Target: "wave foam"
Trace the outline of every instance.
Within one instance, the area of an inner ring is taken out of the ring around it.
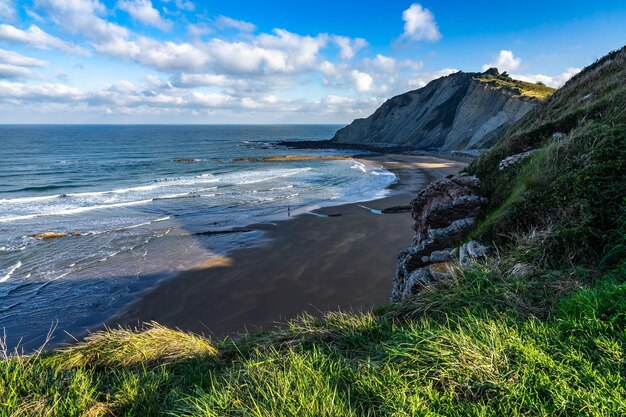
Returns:
[[[18,261],[15,265],[8,270],[8,273],[1,278],[0,279],[0,283],[6,282],[13,274],[16,270],[17,270],[22,266],[22,262],[20,261]]]

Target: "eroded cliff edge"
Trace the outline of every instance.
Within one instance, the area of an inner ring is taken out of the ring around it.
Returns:
[[[506,73],[502,74],[493,68],[483,73],[469,73],[459,72],[434,80],[424,87],[389,99],[368,118],[355,120],[349,125],[339,130],[330,142],[338,144],[352,144],[372,146],[401,146],[416,149],[433,149],[445,151],[458,150],[472,150],[488,148],[514,123],[524,116],[553,91],[550,87],[513,80]]]

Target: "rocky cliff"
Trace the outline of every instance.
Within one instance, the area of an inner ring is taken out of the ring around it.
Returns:
[[[340,144],[356,144],[372,146],[406,146],[419,149],[460,150],[480,149],[491,146],[500,135],[514,123],[536,106],[543,98],[553,92],[549,87],[512,80],[506,73],[501,74],[494,68],[481,74],[459,72],[434,80],[424,87],[389,99],[368,118],[355,120],[349,125],[339,130],[331,141]]]
[[[460,174],[453,177],[439,179],[420,192],[411,203],[411,212],[415,222],[414,229],[416,233],[413,243],[398,255],[398,264],[391,297],[391,301],[400,301],[418,292],[424,286],[434,281],[447,277],[456,266],[458,262],[463,263],[467,257],[477,258],[486,255],[486,247],[474,241],[459,247],[459,243],[474,227],[482,206],[488,201],[477,193],[481,183],[477,177],[465,174]]]

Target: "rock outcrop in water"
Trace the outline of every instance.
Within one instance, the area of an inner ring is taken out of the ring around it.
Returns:
[[[459,242],[471,231],[482,206],[487,201],[476,193],[481,182],[477,177],[465,174],[460,174],[450,178],[445,178],[435,181],[419,193],[411,203],[412,216],[415,221],[414,227],[416,234],[413,243],[398,255],[398,264],[391,297],[392,301],[399,301],[419,291],[420,287],[430,282],[448,277],[452,268],[459,263],[463,263],[469,258],[480,258],[486,255],[487,248],[475,241],[459,246]]]
[[[389,99],[368,118],[355,120],[349,125],[339,130],[330,142],[337,144],[353,144],[382,147],[389,146],[400,146],[418,149],[436,149],[445,151],[479,149],[490,147],[496,139],[514,123],[536,106],[544,96],[553,91],[549,87],[541,86],[510,79],[507,75],[500,75],[495,67],[482,74],[460,72],[434,80],[424,87]]]

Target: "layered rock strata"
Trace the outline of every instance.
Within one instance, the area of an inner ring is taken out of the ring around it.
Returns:
[[[398,255],[398,265],[391,296],[391,301],[399,301],[419,291],[420,287],[436,280],[449,276],[451,268],[472,258],[480,258],[486,255],[487,248],[475,241],[459,246],[460,241],[472,230],[482,205],[487,201],[477,193],[480,183],[477,177],[464,174],[460,174],[449,178],[439,179],[420,192],[410,204],[416,233],[412,244]]]
[[[383,147],[388,146],[400,146],[415,149],[437,149],[442,151],[483,149],[491,146],[495,140],[513,124],[537,105],[540,101],[509,89],[497,88],[478,79],[482,74],[459,72],[434,80],[422,88],[389,99],[369,117],[355,120],[349,125],[339,130],[331,141],[337,145],[348,144]]]

